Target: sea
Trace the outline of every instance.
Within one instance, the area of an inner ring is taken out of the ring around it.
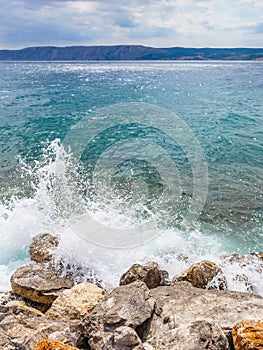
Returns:
[[[209,259],[220,266],[224,273],[230,290],[249,291],[263,295],[262,268],[252,254],[248,263],[239,263],[238,255],[263,251],[263,61],[122,61],[50,62],[0,62],[0,245],[0,291],[10,290],[10,276],[19,267],[30,262],[28,251],[33,236],[42,233],[54,233],[60,235],[60,244],[55,254],[56,260],[101,280],[108,289],[117,287],[120,276],[133,264],[155,261],[173,277],[180,274],[193,263]]]

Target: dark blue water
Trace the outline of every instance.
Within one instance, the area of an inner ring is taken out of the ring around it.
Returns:
[[[216,255],[225,252],[249,252],[263,250],[262,226],[263,206],[263,62],[169,62],[8,62],[0,63],[0,125],[1,129],[0,154],[1,213],[3,242],[7,242],[3,257],[3,267],[13,259],[24,258],[26,249],[31,236],[40,231],[63,230],[60,220],[68,218],[70,212],[84,212],[87,204],[100,202],[97,220],[114,229],[128,220],[151,220],[153,216],[164,217],[158,223],[158,229],[171,230],[162,249],[175,245],[179,252],[191,235],[190,254],[204,254],[214,246]],[[106,169],[99,168],[96,190],[91,186],[98,161],[107,162]],[[70,183],[78,188],[80,199],[71,197],[72,188],[60,179],[72,176]],[[105,187],[99,173],[111,172],[112,178]],[[72,160],[62,150],[64,142],[73,149]],[[188,224],[186,212],[194,208],[194,221]],[[150,235],[146,233],[145,243],[151,237],[156,247],[158,234]],[[55,177],[59,171],[60,180],[51,182],[50,177]],[[14,242],[16,225],[20,239]],[[75,201],[81,202],[84,197],[85,206],[75,205]],[[142,239],[137,242],[143,246],[144,237],[141,231]],[[96,243],[91,233],[90,243]],[[101,246],[108,246],[109,242],[102,242]],[[116,208],[123,205],[120,214]],[[115,220],[115,215],[120,216],[120,220]],[[24,212],[31,213],[29,219]],[[90,232],[94,228],[90,222]]]

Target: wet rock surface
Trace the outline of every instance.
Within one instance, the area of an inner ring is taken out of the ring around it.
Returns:
[[[57,235],[47,233],[43,233],[33,237],[32,242],[29,248],[29,253],[31,260],[32,260],[38,263],[50,262],[53,258],[53,255],[55,251],[59,244],[59,236]]]
[[[126,285],[134,282],[135,281],[142,281],[146,284],[149,289],[157,287],[163,285],[165,285],[167,280],[168,280],[168,272],[160,269],[157,263],[153,262],[149,262],[145,265],[135,264],[131,266],[131,268],[125,273],[121,276],[120,281],[120,285]]]
[[[227,284],[225,276],[224,276],[221,268],[214,263],[206,260],[192,265],[186,270],[182,276],[176,277],[173,281],[173,283],[180,281],[187,281],[191,283],[194,287],[201,288],[215,289],[226,290],[227,288]]]
[[[43,264],[30,264],[17,269],[11,277],[11,284],[13,293],[17,294],[22,297],[26,298],[35,302],[46,304],[51,304],[57,297],[62,290],[73,287],[73,281],[70,279],[61,277],[57,271],[48,268]]]

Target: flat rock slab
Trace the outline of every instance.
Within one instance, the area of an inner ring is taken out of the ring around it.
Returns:
[[[51,304],[57,297],[62,290],[73,287],[73,282],[71,279],[62,277],[54,270],[48,268],[42,264],[30,264],[17,269],[11,277],[11,281],[12,291],[17,294],[32,301],[45,304]]]
[[[253,320],[263,319],[263,299],[262,297],[246,293],[220,291],[214,290],[205,290],[196,288],[187,282],[179,282],[172,286],[166,286],[160,287],[150,290],[149,296],[155,299],[156,304],[153,316],[148,328],[144,330],[143,340],[159,350],[167,349],[172,345],[174,350],[183,348],[184,341],[185,334],[189,333],[189,339],[194,336],[189,331],[193,322],[203,322],[204,320],[210,324],[210,328],[219,326],[224,329],[230,329],[242,320],[246,319]],[[215,349],[212,347],[201,347],[200,344],[198,349]],[[180,345],[181,340],[183,343]]]

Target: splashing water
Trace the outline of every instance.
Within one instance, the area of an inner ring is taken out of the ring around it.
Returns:
[[[259,282],[262,267],[258,259],[252,258],[249,263],[243,266],[236,261],[232,261],[227,257],[226,242],[226,237],[218,236],[216,232],[206,229],[200,223],[194,227],[189,227],[180,225],[172,227],[160,228],[160,234],[150,242],[137,246],[137,248],[113,249],[96,245],[78,235],[71,225],[69,218],[76,213],[90,211],[95,215],[96,220],[105,221],[114,228],[124,221],[126,225],[133,225],[136,217],[131,209],[124,214],[120,196],[116,196],[108,205],[105,213],[105,203],[96,196],[96,201],[91,197],[83,196],[83,191],[87,186],[81,177],[79,169],[76,165],[70,153],[65,150],[57,138],[44,149],[42,160],[29,164],[20,159],[20,171],[25,180],[29,182],[32,191],[29,197],[18,198],[12,197],[9,202],[0,206],[1,234],[3,245],[0,263],[1,290],[8,290],[10,275],[17,267],[29,262],[28,253],[28,247],[33,236],[42,232],[59,233],[61,242],[56,253],[56,261],[62,259],[73,266],[81,266],[88,271],[93,271],[104,283],[107,288],[111,288],[117,285],[121,274],[135,262],[144,263],[151,260],[158,262],[163,269],[167,269],[172,277],[181,273],[192,263],[205,259],[209,259],[219,264],[227,277],[229,289],[244,291],[249,290],[249,286],[257,293],[263,295],[263,284]],[[87,230],[91,232],[97,228],[93,227],[94,221],[90,220],[87,224]],[[124,236],[126,232],[124,227]]]

